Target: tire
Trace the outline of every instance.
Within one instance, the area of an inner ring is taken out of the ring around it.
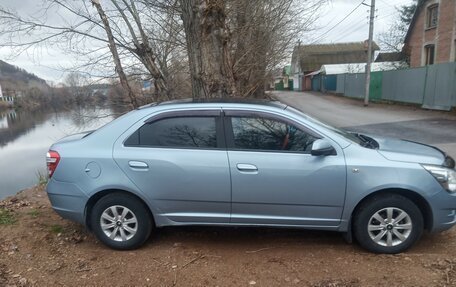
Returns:
[[[120,193],[113,193],[105,196],[98,200],[92,209],[90,218],[93,231],[97,238],[106,245],[114,249],[121,250],[128,250],[135,249],[141,246],[149,237],[153,227],[153,222],[147,206],[141,201],[132,195]]]
[[[411,247],[422,235],[424,226],[423,220],[423,216],[418,207],[409,199],[400,195],[394,194],[387,194],[374,197],[363,203],[354,216],[353,227],[354,235],[360,245],[364,248],[372,252],[377,253],[396,254],[404,251]]]

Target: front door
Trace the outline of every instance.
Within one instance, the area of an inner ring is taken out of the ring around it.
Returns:
[[[346,172],[344,156],[340,147],[336,147],[337,155],[325,156],[312,156],[310,152],[313,141],[322,137],[300,125],[266,114],[258,114],[253,115],[239,111],[227,111],[225,119],[229,160],[232,183],[232,206],[231,223],[246,224],[287,225],[316,227],[320,226],[325,227],[339,225],[343,208],[345,193]]]

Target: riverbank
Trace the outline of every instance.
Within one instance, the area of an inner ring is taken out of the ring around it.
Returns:
[[[116,251],[106,248],[81,226],[61,218],[51,209],[43,184],[23,191],[0,202],[0,286],[156,286],[348,286],[454,286],[456,282],[456,229],[436,235],[425,235],[417,245],[406,253],[392,256],[369,254],[355,244],[351,245],[345,243],[340,235],[336,233],[279,229],[249,228],[210,228],[196,227],[160,229],[143,248],[133,251]]]

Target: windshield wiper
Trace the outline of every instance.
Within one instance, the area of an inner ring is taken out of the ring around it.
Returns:
[[[354,134],[357,138],[361,140],[361,141],[360,145],[364,147],[372,149],[376,149],[380,147],[379,146],[377,142],[372,138],[358,133],[354,133]]]

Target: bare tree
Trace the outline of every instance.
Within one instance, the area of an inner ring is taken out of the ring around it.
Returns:
[[[312,24],[318,15],[318,9],[328,1],[316,0],[299,1],[295,0],[252,0],[248,1],[238,0],[228,0],[231,28],[233,36],[232,47],[234,54],[234,72],[237,83],[237,88],[242,96],[263,97],[265,84],[268,73],[278,67],[283,67],[284,63],[288,60],[294,45],[304,34],[312,29]]]
[[[148,37],[142,25],[139,13],[133,0],[128,3],[127,0],[122,0],[124,7],[120,6],[117,0],[111,0],[127,26],[131,36],[135,49],[131,52],[135,53],[154,79],[155,90],[160,97],[169,97],[166,82],[163,75],[156,62],[156,54],[151,45]],[[137,36],[134,28],[129,19],[124,11],[124,9],[128,11],[133,18],[137,29],[139,32],[139,36]]]
[[[158,66],[166,80],[168,91],[170,98],[191,97],[191,88],[185,34],[183,28],[180,11],[177,0],[146,0],[149,9],[145,10],[145,20],[143,24],[145,32],[150,35],[156,35],[150,40],[150,44],[155,53]],[[164,42],[162,39],[168,39]]]
[[[264,89],[267,76],[269,71],[281,64],[289,57],[293,45],[303,33],[311,29],[313,21],[318,15],[317,11],[326,0],[309,0],[305,1],[291,0],[252,0],[248,1],[240,0],[179,0],[183,23],[186,32],[187,46],[192,84],[193,97],[228,97],[233,96],[250,97],[264,97]]]
[[[88,78],[82,74],[76,72],[72,72],[67,74],[65,78],[65,83],[68,87],[68,91],[72,101],[79,105],[85,104],[88,100],[90,96],[90,89],[88,88],[89,82]]]
[[[126,75],[124,72],[120,59],[112,31],[110,27],[109,21],[105,13],[100,4],[99,0],[92,0],[93,5],[95,6],[99,14],[105,28],[109,43],[109,48],[113,57],[116,69],[116,71],[119,76],[120,81],[122,86],[126,91],[130,100],[130,102],[133,108],[137,108],[138,104],[136,99],[130,86]]]
[[[193,98],[223,98],[237,95],[229,49],[230,35],[227,29],[226,18],[226,10],[225,1],[217,0],[179,0],[180,8],[187,41],[187,50],[191,75],[192,91]]]
[[[160,34],[160,39],[150,32],[155,30],[149,29],[146,33],[141,17],[145,18],[147,22],[151,22],[147,18],[154,7],[140,2],[121,0],[112,0],[106,4],[111,4],[104,9],[98,0],[90,1],[96,9],[87,5],[87,1],[49,0],[42,0],[43,9],[39,18],[21,15],[0,6],[0,47],[5,46],[15,49],[16,54],[33,49],[41,49],[45,50],[58,48],[83,60],[75,66],[68,69],[85,71],[93,77],[111,77],[115,76],[108,70],[115,71],[131,100],[133,106],[137,105],[135,98],[128,88],[127,74],[130,74],[130,70],[142,66],[146,78],[152,78],[155,87],[154,91],[156,95],[152,100],[160,100],[169,98],[166,80],[156,60],[154,48],[169,42],[170,35],[166,35],[166,31],[173,32],[175,30],[163,30]],[[67,19],[62,19],[57,25],[48,14],[61,12],[72,15]],[[155,46],[150,45],[155,41]],[[142,5],[139,9],[136,5]]]
[[[309,30],[317,10],[326,0],[173,0],[105,0],[102,7],[100,0],[73,1],[69,0],[41,0],[43,4],[42,14],[37,18],[18,14],[0,6],[0,46],[14,47],[18,53],[35,48],[59,48],[67,53],[78,55],[78,59],[83,59],[72,70],[84,71],[93,78],[119,78],[133,107],[139,106],[137,89],[133,79],[149,79],[153,81],[155,94],[151,101],[178,97],[188,84],[176,89],[175,84],[190,80],[193,98],[219,98],[237,96],[264,97],[264,84],[267,72],[284,63],[289,57],[293,45],[305,31]],[[55,22],[45,16],[56,11],[61,11],[72,16]]]

